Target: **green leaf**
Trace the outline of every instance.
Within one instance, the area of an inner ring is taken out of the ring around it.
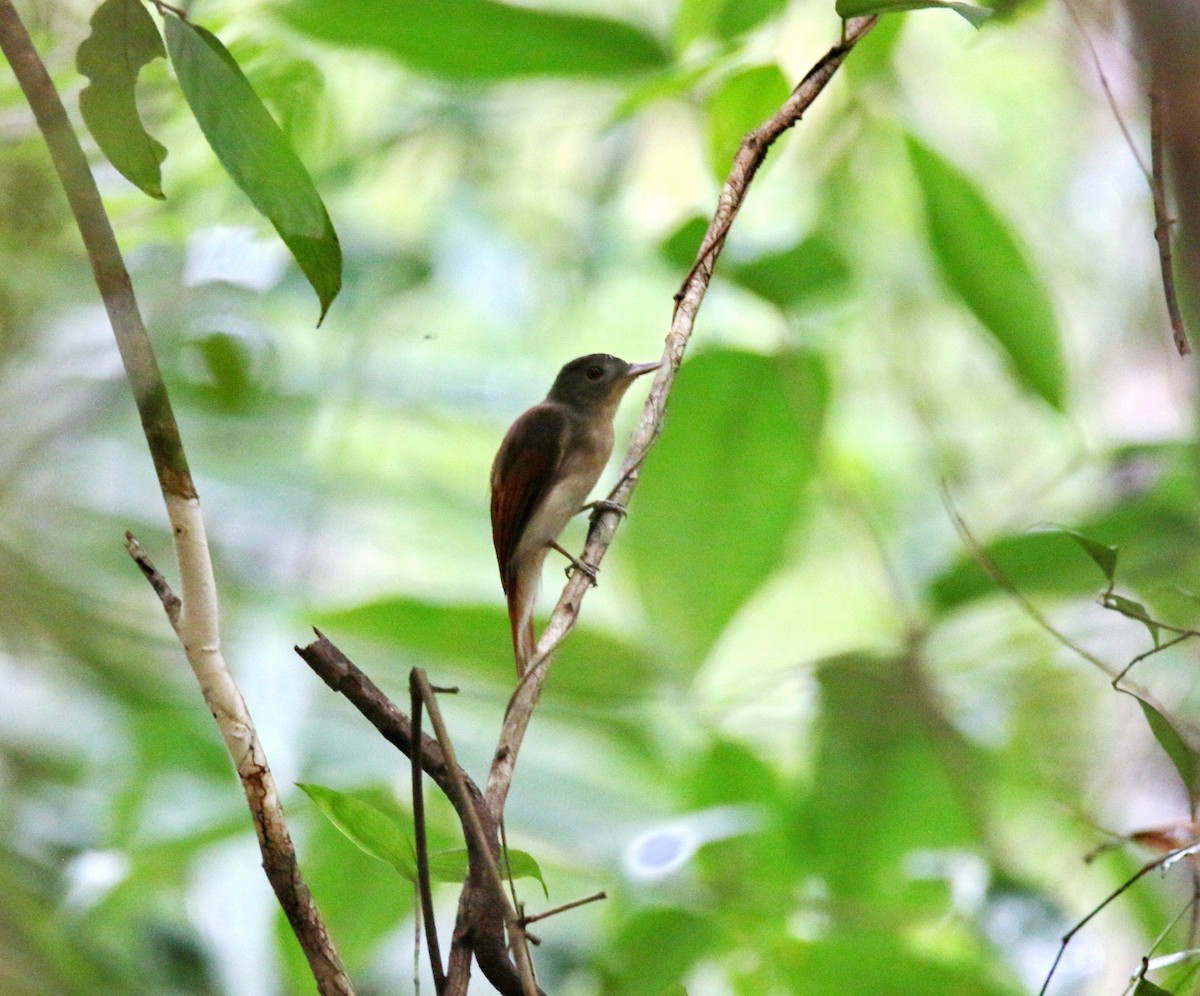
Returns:
[[[152,197],[163,199],[160,166],[167,154],[166,148],[147,134],[139,118],[135,97],[135,86],[141,68],[155,59],[166,57],[166,49],[150,14],[139,0],[106,0],[90,19],[91,33],[79,46],[76,61],[78,71],[91,80],[80,96],[80,108],[84,121],[107,159],[127,179]]]
[[[1114,582],[1119,550],[1117,546],[1103,544],[1071,529],[1061,529],[1063,533],[1073,539],[1087,553],[1100,569],[1110,584]]]
[[[812,475],[829,392],[826,368],[817,354],[797,351],[768,356],[730,350],[703,352],[682,367],[673,393],[667,427],[645,463],[629,520],[629,543],[650,619],[685,652],[687,666],[698,662],[741,605],[783,561],[788,539],[807,504],[806,485]]]
[[[678,983],[700,959],[714,956],[723,946],[725,931],[720,920],[714,915],[671,907],[653,907],[638,911],[624,922],[619,934],[604,956],[616,984],[605,987],[605,991],[623,996],[638,994],[661,994]]]
[[[1049,293],[1027,259],[1027,254],[1016,235],[985,199],[971,180],[933,151],[910,136],[906,141],[923,199],[931,246],[944,280],[1008,354],[1016,374],[1023,384],[1060,410],[1064,404],[1065,374],[1056,321]]]
[[[702,37],[718,37],[723,40],[730,41],[754,28],[779,12],[786,6],[787,0],[679,0],[673,27],[673,37],[678,50],[683,51],[690,42]]]
[[[1117,612],[1127,617],[1143,623],[1149,631],[1155,646],[1159,646],[1160,625],[1148,612],[1146,608],[1141,603],[1110,592],[1103,600],[1104,606]]]
[[[694,262],[709,224],[709,219],[701,216],[695,216],[683,223],[659,245],[659,254],[668,262],[684,272],[690,269]]]
[[[370,0],[295,0],[279,10],[282,17],[292,26],[320,40],[340,45],[381,50],[415,69],[455,81],[490,81],[541,75],[609,78],[664,69],[668,64],[667,56],[658,40],[627,23],[607,19],[553,12],[485,0],[395,0],[383,6]]]
[[[740,71],[724,80],[709,98],[707,109],[709,165],[716,177],[723,178],[727,175],[736,153],[745,135],[759,126],[776,112],[791,92],[791,86],[777,65],[772,63]]]
[[[429,858],[431,880],[452,883],[462,883],[468,874],[468,851],[464,848],[455,848],[431,854]],[[507,878],[510,873],[513,879],[532,878],[537,879],[548,899],[548,889],[537,861],[527,852],[515,849],[509,849],[507,870],[502,864],[501,874]]]
[[[1200,757],[1186,742],[1167,717],[1154,706],[1140,696],[1135,695],[1155,738],[1173,763],[1185,787],[1194,810],[1200,788]]]
[[[748,263],[725,265],[723,273],[729,279],[782,308],[792,308],[843,293],[850,284],[851,272],[848,264],[832,241],[821,235],[812,235],[788,250],[764,255]]]
[[[1200,525],[1194,512],[1200,501],[1200,481],[1194,445],[1156,444],[1121,448],[1112,454],[1104,470],[1112,480],[1119,501],[1078,525],[1078,532],[1089,537],[1098,537],[1119,550],[1122,580],[1143,591],[1169,589],[1171,585],[1190,587],[1200,575]],[[1044,531],[1003,536],[986,544],[986,553],[1025,595],[1043,593],[1093,599],[1096,585],[1095,560],[1083,552],[1079,542],[1062,531]],[[939,608],[950,609],[999,592],[996,584],[968,553],[962,555],[932,582],[931,593]],[[1127,480],[1140,482],[1131,488]]]
[[[747,32],[781,11],[787,4],[787,0],[726,0],[718,9],[715,24],[716,32],[722,39],[731,40]]]
[[[812,812],[813,825],[804,835],[818,874],[835,897],[856,897],[865,901],[937,909],[948,899],[944,893],[899,872],[913,851],[974,847],[980,843],[978,829],[960,787],[983,777],[976,755],[945,717],[920,673],[921,662],[909,656],[891,657],[849,654],[821,661],[816,672],[819,686]]]
[[[1138,984],[1134,991],[1133,996],[1174,996],[1171,992],[1157,985],[1143,977],[1138,980]]]
[[[345,793],[312,783],[296,783],[311,799],[332,824],[365,853],[392,866],[400,875],[411,881],[418,877],[413,844],[407,832],[391,817],[372,805]]]
[[[274,226],[320,299],[321,320],[340,289],[342,277],[342,256],[339,241],[316,187],[288,141],[221,42],[207,30],[169,14],[165,17],[167,46],[183,93],[207,140],[225,170],[256,207]]]
[[[884,14],[923,9],[947,9],[956,12],[977,29],[992,16],[992,11],[987,8],[954,0],[837,0],[834,7],[837,13],[842,19],[875,14]]]

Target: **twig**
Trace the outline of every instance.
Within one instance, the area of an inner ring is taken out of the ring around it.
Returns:
[[[1151,189],[1153,200],[1155,223],[1154,235],[1158,246],[1161,273],[1167,309],[1175,344],[1180,356],[1187,356],[1191,351],[1178,300],[1174,275],[1171,240],[1171,227],[1173,223],[1169,216],[1166,201],[1163,156],[1163,129],[1161,97],[1157,92],[1152,90],[1150,96]]]
[[[1025,596],[995,562],[975,537],[957,509],[944,481],[942,487],[943,503],[959,536],[967,550],[995,584],[1011,596],[1034,622],[1061,644],[1096,666],[1111,677],[1114,669],[1111,665],[1082,648],[1053,626],[1040,610]]]
[[[413,668],[411,679],[427,710],[448,766],[452,791],[451,798],[459,812],[464,814],[463,829],[482,857],[489,884],[503,906],[506,924],[520,974],[525,996],[537,996],[537,987],[533,977],[529,953],[524,940],[524,930],[516,911],[509,902],[504,887],[504,881],[473,799],[468,791],[465,779],[456,759],[452,743],[442,718],[437,701],[423,669]]]
[[[1148,873],[1160,867],[1168,866],[1183,857],[1200,851],[1200,844],[1193,844],[1174,850],[1147,863],[1079,921],[1062,937],[1059,949],[1037,996],[1044,996],[1054,973],[1069,943],[1077,933],[1109,904],[1120,896]]]
[[[1112,680],[1111,685],[1116,691],[1127,691],[1127,689],[1120,687],[1120,683],[1134,666],[1144,660],[1158,653],[1166,650],[1192,637],[1198,635],[1196,631],[1188,630],[1176,636],[1172,639],[1135,656],[1129,662]]]
[[[432,900],[423,792],[421,725],[422,713],[422,696],[416,682],[414,670],[410,677],[410,689],[413,732],[411,757],[411,773],[415,847],[418,875],[418,896],[426,931],[428,951],[435,991],[440,996],[444,992],[446,981],[444,968],[442,963]]]
[[[607,899],[607,893],[602,890],[591,895],[569,902],[534,915],[524,916],[520,920],[523,926],[527,925],[593,902]]]
[[[142,572],[159,599],[173,628],[178,628],[181,602],[169,586],[165,578],[152,562],[141,545],[130,531],[125,531],[126,550]]]
[[[300,871],[272,774],[249,712],[221,654],[215,581],[199,503],[172,408],[119,247],[85,156],[60,97],[11,0],[0,0],[0,46],[33,112],[77,224],[119,350],[170,519],[181,580],[181,598],[164,598],[165,581],[159,573],[146,574],[162,601],[237,770],[257,832],[265,873],[300,943],[322,994],[351,994],[352,987]],[[138,566],[149,563],[143,554]]]
[[[857,42],[871,30],[878,17],[853,18],[844,25],[843,39],[817,62],[774,116],[743,139],[694,263],[675,298],[674,311],[663,354],[663,358],[633,434],[616,485],[607,500],[626,508],[638,481],[638,469],[662,431],[668,394],[693,330],[697,314],[711,279],[715,263],[748,191],[749,185],[775,140],[796,124],[827,84]],[[525,677],[509,704],[486,787],[487,804],[494,817],[502,813],[525,731],[540,696],[554,650],[575,626],[582,600],[590,584],[587,578],[578,573],[567,582],[527,668]],[[617,530],[622,515],[606,508],[595,518],[581,560],[598,567]]]
[[[1160,96],[1153,88],[1150,94],[1150,142],[1151,164],[1149,169],[1134,141],[1117,103],[1093,43],[1072,3],[1068,1],[1066,8],[1086,44],[1110,109],[1129,148],[1152,193],[1155,222],[1154,236],[1158,246],[1162,281],[1168,314],[1177,350],[1182,357],[1188,355],[1191,351],[1177,297],[1170,232],[1173,220],[1169,218],[1166,202],[1163,162],[1163,132]]]

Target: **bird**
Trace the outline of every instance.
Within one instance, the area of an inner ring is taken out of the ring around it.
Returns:
[[[502,587],[506,597],[518,679],[523,676],[535,647],[533,620],[545,558],[552,547],[567,556],[574,566],[595,580],[595,569],[567,552],[556,541],[571,518],[583,510],[585,500],[606,466],[613,447],[613,422],[619,403],[633,380],[660,367],[662,362],[632,364],[610,354],[596,353],[575,358],[562,367],[545,399],[520,415],[505,434],[490,472],[492,534]]]

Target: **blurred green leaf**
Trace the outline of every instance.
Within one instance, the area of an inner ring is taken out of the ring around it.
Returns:
[[[715,24],[716,31],[724,39],[731,40],[758,26],[784,9],[787,5],[788,0],[725,0],[717,9]]]
[[[971,812],[972,787],[983,777],[972,750],[953,728],[927,689],[927,682],[917,658],[847,655],[822,661],[817,672],[820,689],[810,847],[820,873],[836,896],[888,897],[897,917],[906,906],[910,915],[922,914],[931,903],[937,909],[945,902],[945,882],[930,899],[928,882],[914,881],[903,864],[910,853],[978,846],[979,815]]]
[[[657,39],[629,24],[614,20],[556,12],[483,0],[394,0],[384,8],[367,0],[293,0],[278,11],[291,26],[319,40],[339,45],[381,50],[417,70],[455,81],[491,81],[541,75],[607,78],[660,70],[668,64],[667,55]]]
[[[1041,278],[1028,262],[1026,250],[1004,219],[990,206],[971,179],[929,148],[908,135],[907,149],[920,186],[931,245],[943,278],[1010,357],[1014,371],[1023,384],[1058,409],[1063,407],[1066,375],[1060,349],[1058,329],[1050,296]]]
[[[656,996],[679,982],[700,958],[713,956],[720,947],[723,934],[721,923],[716,917],[672,907],[655,907],[638,911],[624,923],[610,950],[604,953],[611,981],[605,992],[617,996]]]
[[[1126,448],[1113,454],[1111,475],[1117,491],[1117,502],[1078,524],[1076,532],[1120,551],[1121,577],[1130,585],[1166,590],[1171,586],[1189,588],[1200,575],[1200,522],[1193,511],[1200,500],[1194,449],[1189,445],[1157,444]],[[1043,593],[1075,597],[1094,597],[1097,586],[1094,557],[1083,553],[1077,540],[1063,531],[1022,533],[1000,537],[984,546],[987,555],[1023,594]],[[935,578],[928,589],[939,609],[946,610],[998,593],[997,585],[969,554],[964,554]],[[1127,477],[1139,478],[1135,488],[1124,482]]]
[[[76,63],[79,72],[91,80],[80,94],[80,108],[84,120],[104,155],[123,176],[152,197],[163,199],[160,166],[167,154],[165,146],[150,137],[142,125],[136,106],[135,88],[140,69],[155,59],[166,57],[166,49],[150,14],[140,0],[105,0],[91,18],[91,34],[79,46]]]
[[[1071,529],[1062,529],[1064,533],[1076,541],[1101,570],[1111,585],[1114,581],[1119,551],[1118,547],[1101,543]]]
[[[792,88],[777,65],[772,63],[740,71],[721,82],[706,103],[709,164],[715,177],[722,179],[727,176],[737,151],[745,135],[771,117],[788,97]]]
[[[845,292],[850,285],[851,275],[850,267],[834,243],[824,235],[812,235],[788,250],[764,255],[748,263],[724,263],[723,276],[782,308],[793,308],[809,302],[822,300]]]
[[[1200,755],[1189,746],[1169,719],[1152,704],[1134,693],[1130,693],[1136,698],[1155,737],[1174,765],[1183,783],[1193,807],[1200,796]]]
[[[225,170],[256,207],[272,223],[318,295],[322,319],[342,285],[342,255],[338,238],[315,185],[283,134],[221,42],[207,30],[170,14],[165,17],[167,46],[184,96],[207,140]]]
[[[1138,982],[1133,994],[1133,996],[1174,996],[1171,992],[1142,977]]]
[[[680,0],[676,12],[673,30],[674,41],[678,50],[683,51],[694,40],[704,37],[718,37],[723,40],[730,41],[759,25],[785,8],[788,0]]]
[[[333,789],[310,783],[296,783],[298,788],[305,792],[332,824],[365,853],[392,866],[400,875],[411,881],[417,877],[415,853],[412,841],[406,829],[401,827],[394,819],[369,803]]]
[[[629,544],[647,609],[659,632],[674,639],[689,666],[699,661],[739,608],[783,560],[788,539],[806,507],[806,486],[813,472],[829,394],[828,380],[823,360],[810,352],[788,352],[772,357],[727,349],[701,353],[683,366],[673,391],[667,427],[645,464],[630,516]]]
[[[843,19],[874,14],[885,14],[924,9],[947,9],[956,12],[977,29],[993,15],[991,9],[955,0],[837,0],[835,7],[837,14]]]
[[[432,853],[429,858],[431,880],[452,883],[462,883],[465,879],[469,869],[467,848],[456,848]],[[528,852],[510,848],[507,852],[508,861],[506,866],[502,863],[501,874],[507,878],[510,874],[513,879],[532,878],[536,879],[542,887],[547,899],[549,895],[547,886],[538,863]]]
[[[509,621],[503,606],[456,606],[431,604],[408,598],[392,598],[338,611],[318,613],[316,625],[332,632],[364,636],[391,647],[402,647],[417,660],[461,669],[511,682],[513,667]],[[613,636],[587,626],[579,626],[558,651],[558,662],[550,686],[556,701],[573,700],[593,708],[608,709],[643,695],[653,671],[644,655]]]
[[[1026,991],[1021,986],[996,980],[997,972],[984,945],[965,937],[936,952],[923,951],[894,924],[880,921],[869,926],[855,926],[813,943],[793,942],[790,958],[786,953],[779,956],[793,993],[841,993],[877,996],[966,996],[1019,996]]]
[[[709,75],[719,63],[719,58],[714,58],[692,65],[674,65],[630,86],[612,113],[612,122],[626,121],[639,111],[658,100],[670,98],[681,98],[691,94],[699,82]]]
[[[906,20],[902,17],[882,18],[856,45],[851,58],[847,59],[842,70],[856,86],[889,72]]]
[[[694,262],[709,224],[709,219],[702,216],[695,216],[682,224],[659,245],[659,252],[662,257],[680,270],[680,279],[690,269]]]

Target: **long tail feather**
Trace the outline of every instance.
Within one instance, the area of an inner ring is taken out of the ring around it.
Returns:
[[[534,615],[540,590],[542,569],[546,554],[546,550],[529,557],[519,564],[508,566],[503,573],[502,579],[507,599],[516,669],[518,678],[523,677],[536,646],[534,623]]]

